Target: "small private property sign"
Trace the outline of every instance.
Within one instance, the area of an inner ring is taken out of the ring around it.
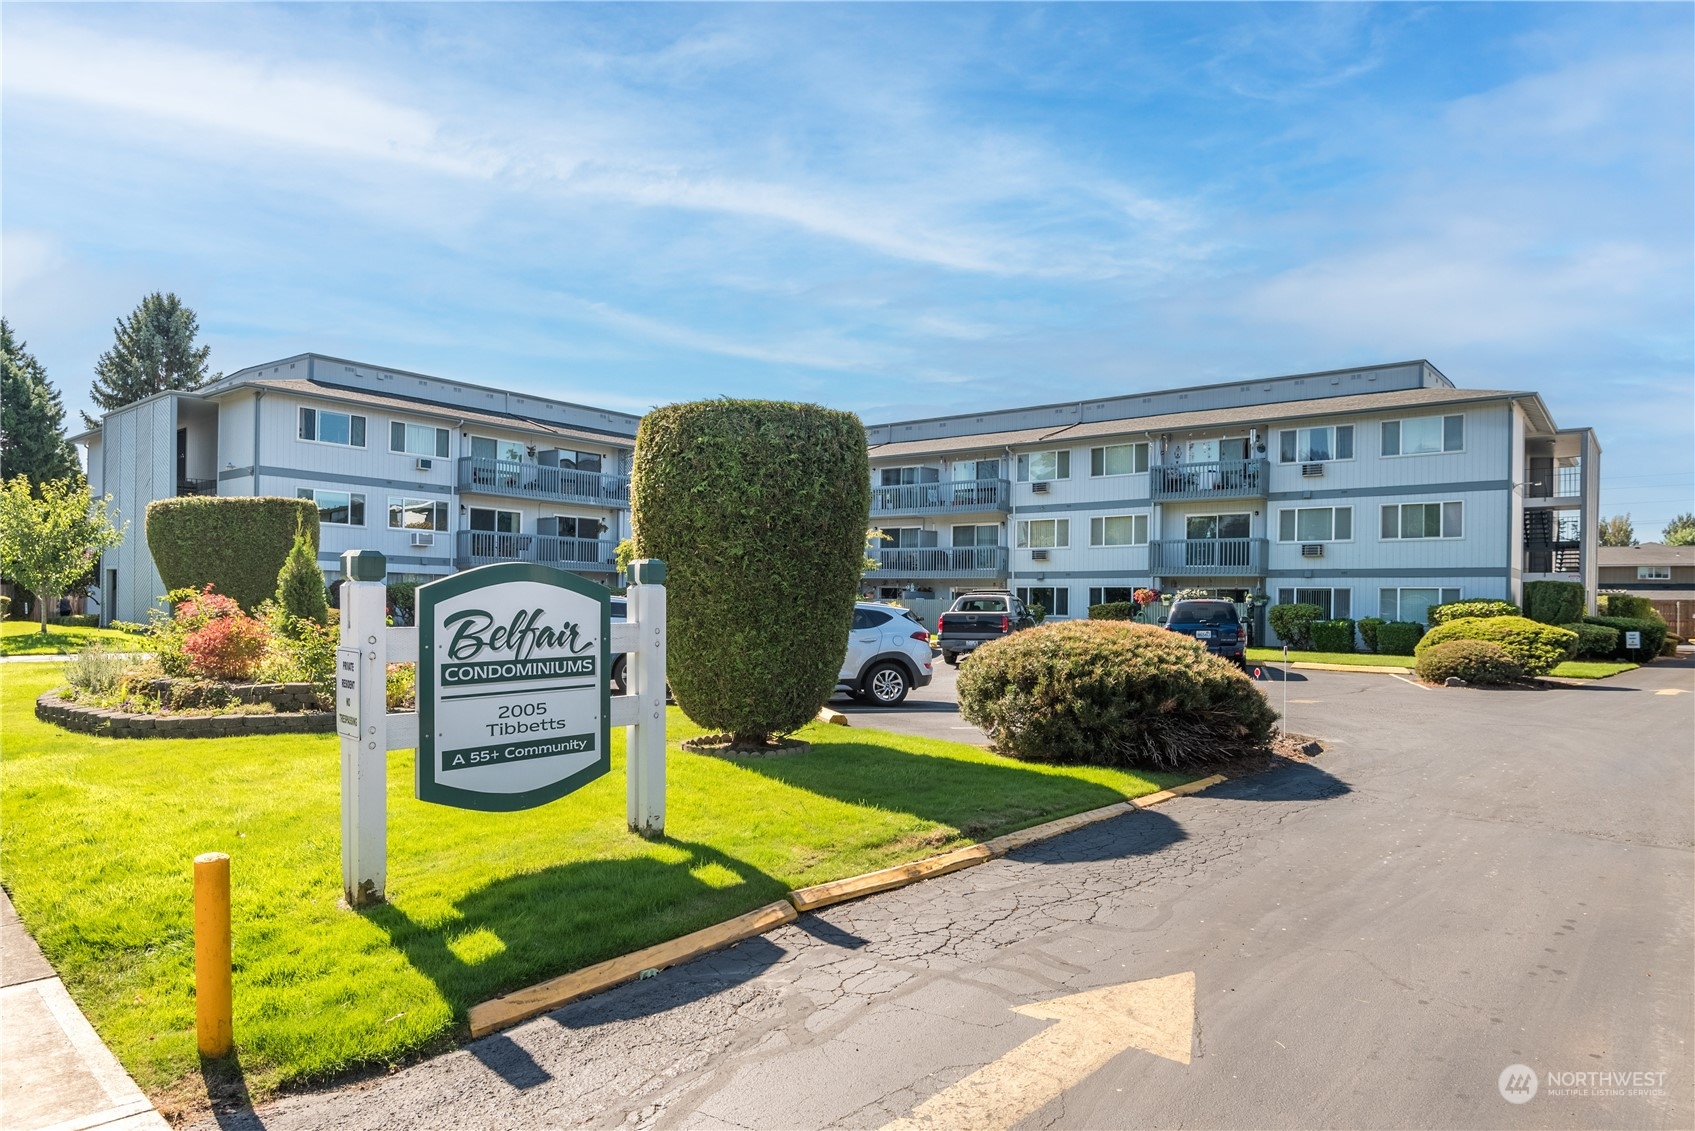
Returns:
[[[566,571],[530,563],[503,563],[471,569],[419,587],[416,594],[419,637],[416,796],[425,801],[481,811],[511,811],[539,806],[572,792],[610,770],[610,590]]]

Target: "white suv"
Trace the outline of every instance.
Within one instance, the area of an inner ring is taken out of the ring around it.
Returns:
[[[926,686],[932,680],[932,654],[929,632],[911,611],[900,607],[859,601],[855,606],[846,655],[840,671],[837,688],[864,702],[879,706],[892,706],[903,702],[911,688]]]

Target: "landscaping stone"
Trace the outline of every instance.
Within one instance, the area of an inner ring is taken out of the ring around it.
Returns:
[[[116,738],[183,737],[219,737],[246,734],[328,733],[334,730],[334,712],[308,710],[280,711],[276,714],[228,715],[153,715],[123,712],[111,709],[81,706],[48,693],[38,698],[35,710],[37,719],[77,732]],[[264,688],[287,688],[292,696],[295,688],[305,688],[310,695],[310,684],[294,685],[252,685]]]

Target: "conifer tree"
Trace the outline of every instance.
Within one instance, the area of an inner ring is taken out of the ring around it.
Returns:
[[[44,483],[80,473],[80,464],[65,434],[63,405],[57,390],[50,383],[42,366],[26,349],[26,343],[15,339],[9,323],[0,317],[0,480],[10,480],[22,474],[37,494]]]
[[[277,599],[283,610],[291,616],[314,621],[319,624],[328,624],[328,608],[323,576],[317,564],[315,551],[303,528],[297,526],[297,532],[292,546],[279,574]]]
[[[196,315],[175,294],[150,293],[127,318],[119,320],[114,327],[115,343],[97,362],[91,396],[96,405],[108,412],[166,390],[194,388],[221,375],[206,372],[210,346],[195,346],[198,324]],[[84,414],[91,427],[99,422]]]

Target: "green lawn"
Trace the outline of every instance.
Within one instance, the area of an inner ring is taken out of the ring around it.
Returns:
[[[1181,776],[1022,765],[976,748],[853,728],[810,726],[811,753],[737,762],[671,749],[667,840],[648,842],[626,832],[621,729],[614,732],[613,772],[560,802],[519,814],[477,814],[414,801],[410,754],[390,756],[389,904],[361,914],[340,909],[338,746],[334,736],[139,741],[99,739],[60,731],[33,719],[33,698],[59,681],[56,665],[8,667],[0,707],[5,738],[0,871],[20,914],[94,1025],[145,1089],[157,1091],[199,1071],[193,1036],[191,858],[207,850],[231,853],[235,950],[235,1031],[242,1069],[254,1094],[439,1047],[456,1033],[469,1006],[499,993],[660,941],[782,898],[787,890],[882,867],[1174,784]],[[673,740],[700,732],[673,710]]]
[[[0,655],[72,654],[79,651],[91,641],[98,639],[119,650],[148,651],[149,647],[146,638],[111,629],[49,625],[48,634],[42,635],[36,622],[11,620],[0,622]]]
[[[1306,663],[1323,663],[1352,666],[1379,666],[1412,669],[1416,667],[1416,657],[1365,653],[1335,653],[1303,652],[1290,650],[1289,662]],[[1580,679],[1602,679],[1634,669],[1640,665],[1625,662],[1585,661],[1565,661],[1549,673],[1556,677]],[[1282,649],[1264,648],[1248,648],[1247,653],[1249,663],[1282,662]]]

